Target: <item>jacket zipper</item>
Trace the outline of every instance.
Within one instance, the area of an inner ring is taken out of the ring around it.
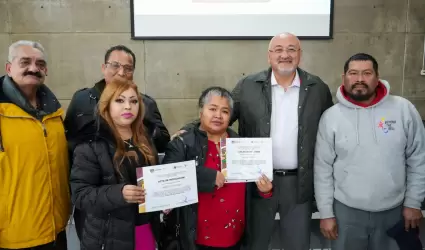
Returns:
[[[108,214],[108,218],[105,225],[105,229],[103,235],[103,241],[101,249],[104,250],[105,248],[105,246],[106,238],[109,226],[110,218],[110,214]]]
[[[47,137],[47,130],[45,125],[44,122],[41,122],[43,130],[44,136],[45,137]]]

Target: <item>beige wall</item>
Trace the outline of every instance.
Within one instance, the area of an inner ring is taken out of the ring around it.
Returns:
[[[221,85],[231,89],[240,77],[267,68],[266,56],[268,41],[131,41],[130,36],[130,13],[129,0],[0,0],[0,59],[7,61],[7,48],[10,43],[20,39],[27,39],[39,41],[45,46],[49,54],[49,69],[48,84],[66,107],[72,95],[77,89],[90,86],[101,77],[100,68],[105,50],[112,45],[121,44],[128,45],[137,54],[137,69],[135,77],[142,91],[156,98],[166,124],[172,132],[197,115],[196,100],[201,90],[210,85]],[[357,52],[368,52],[376,57],[380,65],[381,76],[391,82],[393,94],[402,95],[413,101],[425,119],[425,77],[419,75],[422,64],[423,44],[425,33],[425,0],[335,0],[334,39],[327,41],[303,41],[303,50],[302,67],[322,77],[334,92],[340,81],[343,64],[348,57]]]

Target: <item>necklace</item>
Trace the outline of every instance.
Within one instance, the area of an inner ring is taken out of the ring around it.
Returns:
[[[128,148],[133,148],[134,146],[131,141],[131,138],[129,141],[131,142],[127,142],[125,139],[124,142],[125,143],[130,147]]]

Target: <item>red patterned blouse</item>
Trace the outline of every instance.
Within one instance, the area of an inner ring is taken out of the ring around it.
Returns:
[[[246,183],[238,183],[226,184],[218,190],[217,187],[213,193],[199,193],[197,230],[197,237],[196,244],[214,247],[229,247],[239,243],[245,228],[245,201]],[[214,142],[208,140],[208,149],[204,166],[219,171],[220,169],[220,155]]]

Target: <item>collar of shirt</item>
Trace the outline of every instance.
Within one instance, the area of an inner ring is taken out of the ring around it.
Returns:
[[[298,70],[296,70],[296,74],[290,86],[288,87],[300,87],[300,83],[301,84],[298,72]],[[272,70],[271,77],[271,85],[273,86],[278,85],[278,84],[273,71]]]

